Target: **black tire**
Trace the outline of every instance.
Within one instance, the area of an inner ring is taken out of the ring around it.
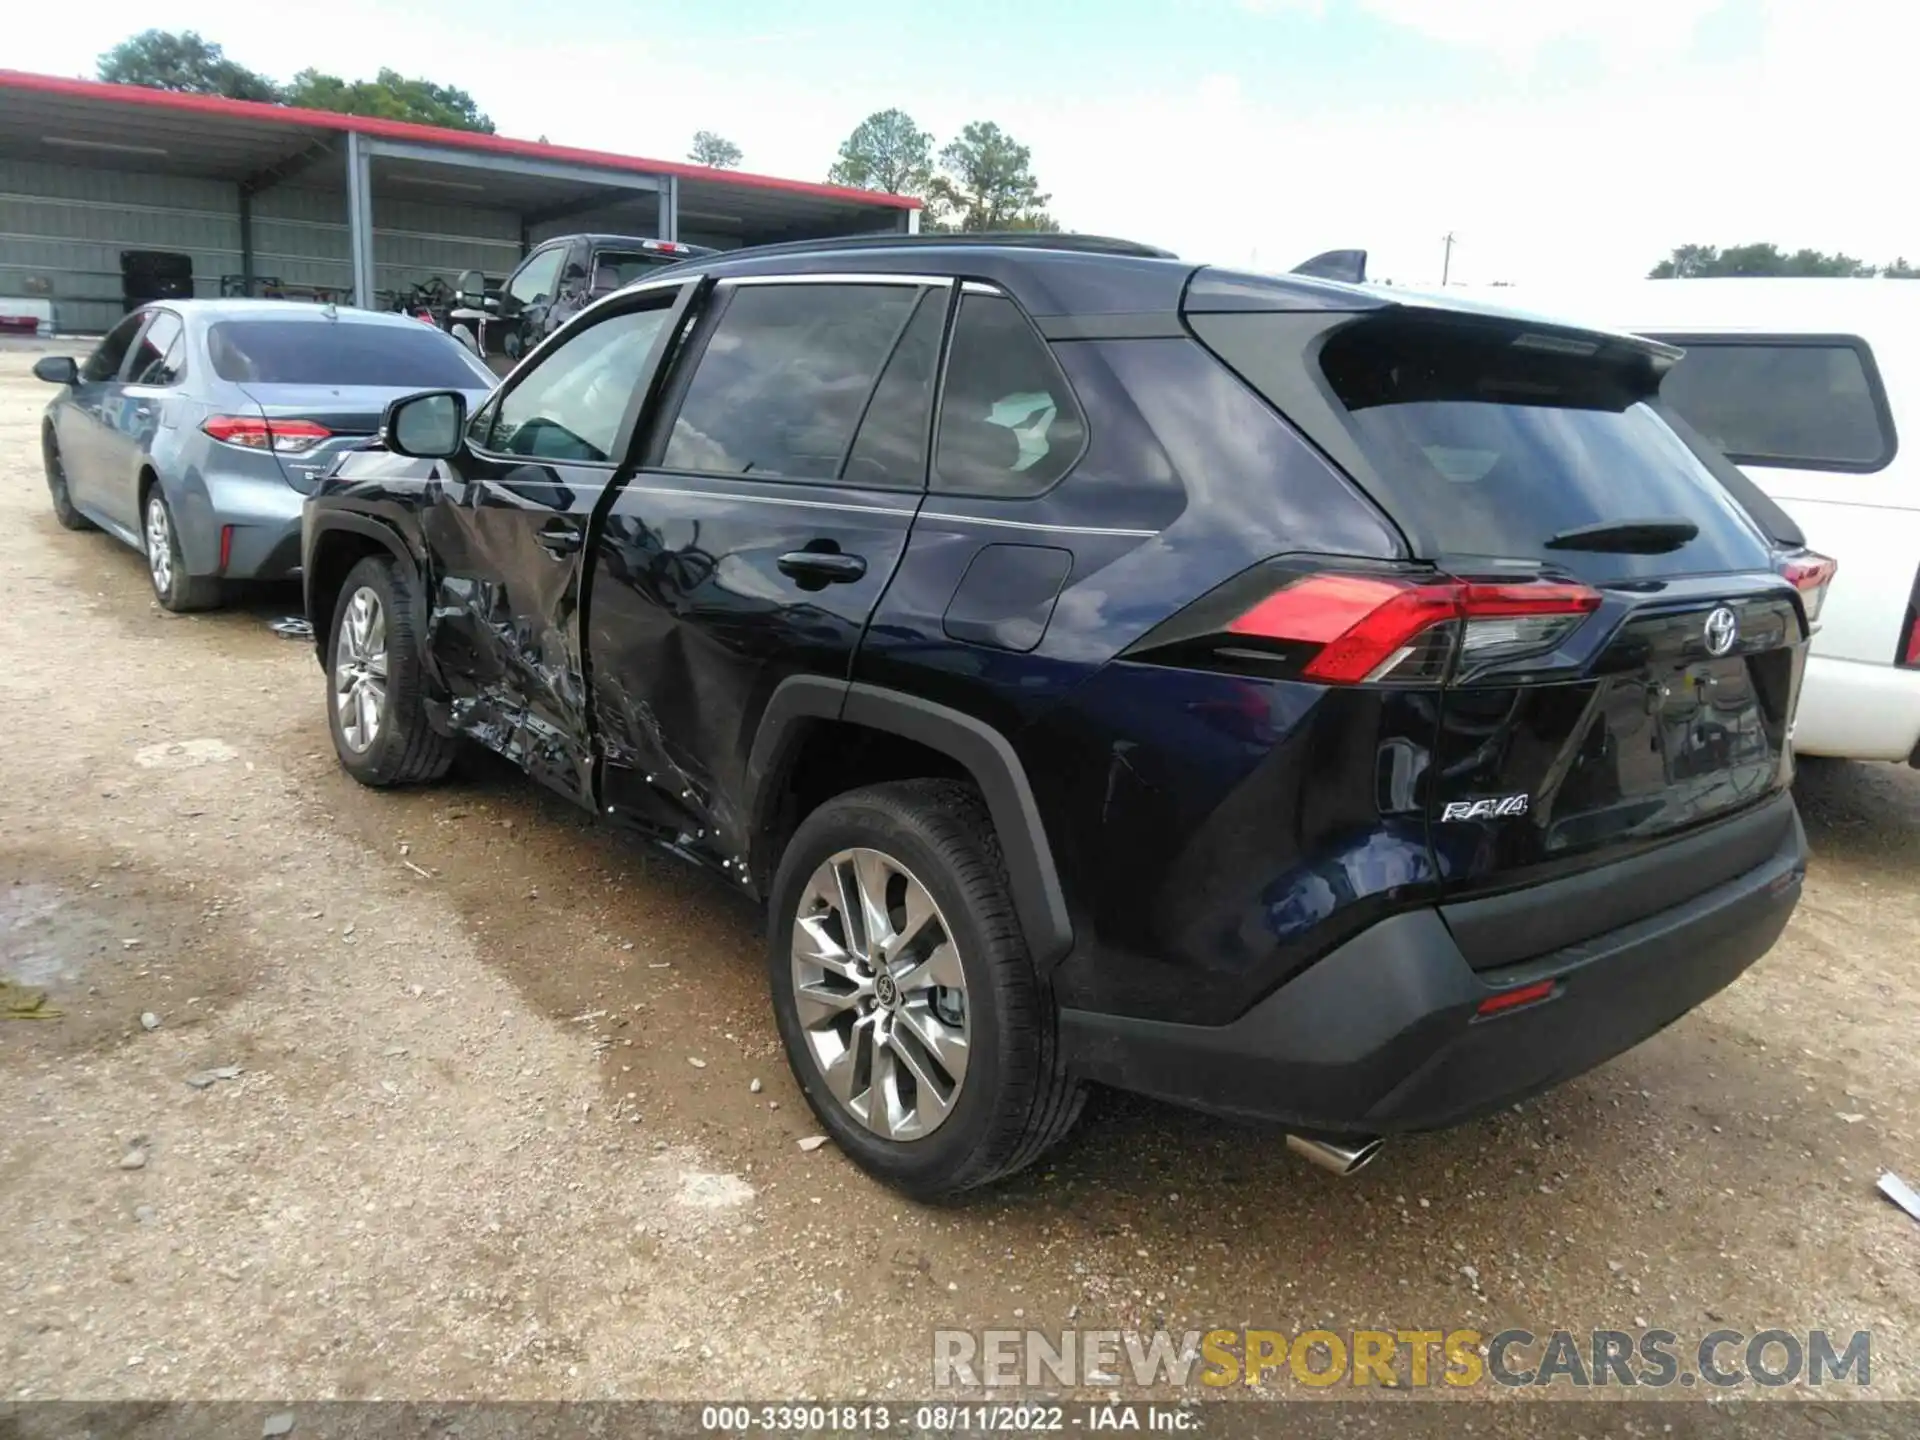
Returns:
[[[195,576],[188,573],[181,550],[174,514],[162,488],[156,481],[149,485],[142,499],[142,537],[148,562],[148,574],[156,599],[163,609],[175,613],[190,613],[219,607],[225,597],[225,586],[218,576]],[[150,513],[156,503],[164,514],[167,552],[164,581],[152,554]]]
[[[842,795],[808,815],[785,850],[772,887],[768,961],[775,1016],[793,1073],[819,1121],[845,1153],[869,1173],[913,1197],[936,1201],[991,1182],[1028,1166],[1067,1133],[1079,1114],[1086,1092],[1061,1065],[1054,1000],[1036,974],[1011,903],[1000,846],[984,806],[973,787],[946,779],[886,783]],[[971,1030],[966,1074],[947,1118],[923,1137],[902,1142],[877,1135],[831,1093],[805,1036],[794,992],[791,939],[809,880],[831,856],[856,847],[877,850],[906,867],[926,887],[947,923],[964,973]]]
[[[375,555],[362,559],[344,579],[332,613],[332,632],[327,638],[326,701],[330,732],[342,767],[360,783],[376,788],[432,782],[444,777],[460,751],[460,740],[435,731],[426,715],[420,641],[414,626],[413,587],[409,576],[391,558]],[[383,613],[385,636],[385,697],[371,744],[359,749],[346,737],[335,688],[349,606],[363,588],[372,591]]]
[[[77,510],[72,503],[55,433],[50,426],[43,430],[43,465],[56,519],[61,526],[72,531],[89,531],[97,528],[94,523]]]

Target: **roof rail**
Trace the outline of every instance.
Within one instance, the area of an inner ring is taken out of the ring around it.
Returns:
[[[716,258],[729,259],[748,256],[828,253],[839,250],[909,247],[982,247],[1048,249],[1144,258],[1178,259],[1174,252],[1122,239],[1090,235],[1027,231],[964,233],[933,232],[910,235],[896,232],[869,233],[820,239],[774,243],[721,252]]]

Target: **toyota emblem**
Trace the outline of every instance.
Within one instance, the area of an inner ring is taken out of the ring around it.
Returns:
[[[1712,611],[1706,619],[1704,627],[1705,646],[1709,654],[1716,657],[1724,656],[1732,650],[1738,639],[1739,627],[1737,616],[1730,608],[1723,606]]]

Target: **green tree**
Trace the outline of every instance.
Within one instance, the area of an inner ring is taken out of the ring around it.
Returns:
[[[1920,278],[1920,267],[1912,266],[1903,256],[1898,258],[1882,270],[1882,275],[1887,278]]]
[[[695,163],[718,169],[737,168],[743,159],[742,151],[737,145],[712,131],[700,130],[694,135],[688,158]]]
[[[897,108],[871,114],[858,125],[839,149],[838,158],[827,174],[828,183],[901,195],[925,196],[932,179],[932,135],[918,128],[910,116]]]
[[[1051,197],[1041,192],[1032,171],[1030,151],[991,122],[974,122],[965,126],[960,135],[939,153],[940,174],[931,181],[927,197],[934,203],[936,227],[971,233],[1013,230],[1056,231],[1060,228],[1045,209]]]
[[[222,47],[206,41],[195,31],[173,32],[150,29],[124,41],[99,58],[97,75],[103,81],[186,93],[223,96],[235,99],[272,102],[281,98],[275,82],[225,57]]]
[[[1745,276],[1815,276],[1866,277],[1876,273],[1873,267],[1841,252],[1830,254],[1806,248],[1788,254],[1772,243],[1754,243],[1721,249],[1715,246],[1683,245],[1673,250],[1668,258],[1653,266],[1649,279]]]
[[[382,68],[374,80],[347,80],[309,68],[296,75],[284,93],[285,103],[301,107],[494,134],[494,122],[478,108],[472,96],[462,89],[402,75],[390,68]]]

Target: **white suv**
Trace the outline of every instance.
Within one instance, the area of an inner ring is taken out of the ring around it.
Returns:
[[[1661,386],[1664,404],[1720,449],[1798,524],[1809,547],[1840,562],[1819,615],[1794,732],[1795,749],[1813,755],[1920,762],[1920,448],[1900,453],[1901,430],[1920,436],[1920,281],[1762,278],[1644,281],[1612,289],[1502,289],[1501,300],[1671,342],[1688,351]]]

